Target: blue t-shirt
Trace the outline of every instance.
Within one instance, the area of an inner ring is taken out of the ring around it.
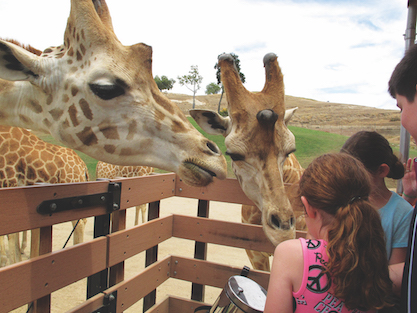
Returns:
[[[378,210],[379,214],[380,214],[382,226],[384,230],[386,239],[386,247],[388,260],[390,259],[393,248],[403,248],[408,246],[408,236],[410,224],[412,218],[413,208],[410,204],[396,193],[392,191],[392,195],[387,204]]]

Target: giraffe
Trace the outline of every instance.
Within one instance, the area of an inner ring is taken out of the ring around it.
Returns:
[[[212,134],[220,134],[225,137],[226,153],[231,157],[233,170],[244,192],[254,203],[261,213],[261,220],[264,232],[274,246],[285,240],[295,238],[296,222],[293,211],[284,187],[283,172],[283,164],[290,154],[295,151],[295,136],[287,129],[287,124],[297,108],[285,111],[283,77],[275,53],[266,54],[263,60],[266,74],[266,80],[263,90],[258,93],[251,93],[243,86],[231,55],[221,55],[218,62],[221,72],[221,80],[226,92],[229,116],[224,118],[215,112],[204,110],[191,110],[190,113],[203,130]]]
[[[154,167],[140,166],[127,166],[115,165],[100,161],[97,162],[96,169],[96,178],[100,178],[113,179],[117,177],[135,177],[151,175],[154,171]],[[135,225],[138,225],[139,221],[139,212],[141,212],[141,219],[143,224],[145,221],[146,204],[142,204],[136,207],[135,218]]]
[[[298,183],[304,170],[292,152],[285,161],[283,167],[283,177],[284,185],[286,189],[290,188],[292,184]],[[269,260],[270,254],[253,250],[245,250],[254,269],[266,271],[270,271],[270,264]],[[261,225],[261,221],[262,217],[261,212],[256,206],[242,205],[241,215],[243,223]],[[304,210],[295,203],[294,195],[290,193],[287,193],[291,204],[293,208],[296,220],[296,230],[307,231],[304,217]]]
[[[71,8],[62,45],[48,48],[42,52],[36,49],[27,49],[7,40],[0,40],[0,125],[10,125],[49,133],[67,147],[81,151],[94,158],[114,164],[129,165],[145,165],[176,172],[185,183],[194,186],[205,186],[212,182],[214,177],[221,179],[226,178],[226,162],[218,147],[195,129],[178,107],[159,91],[152,74],[152,47],[142,43],[129,46],[122,45],[115,35],[110,14],[105,0],[71,0]]]
[[[87,167],[83,160],[71,149],[51,144],[42,140],[27,130],[18,127],[0,126],[0,187],[11,187],[32,185],[38,183],[47,183],[51,184],[62,183],[84,182],[88,180],[88,172]],[[9,255],[10,263],[14,263],[21,260],[21,249],[19,245],[19,238],[18,234],[8,234],[9,242]],[[75,229],[73,241],[75,244],[83,242],[84,230],[86,219],[81,219]],[[32,240],[31,257],[38,255],[39,247],[39,230],[32,230]],[[4,241],[4,237],[0,235],[0,246],[1,266],[4,266],[7,261]],[[23,251],[26,245],[24,234],[22,246]],[[76,221],[72,221],[74,226]]]

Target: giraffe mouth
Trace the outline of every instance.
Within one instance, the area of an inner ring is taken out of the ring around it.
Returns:
[[[187,160],[183,162],[183,167],[180,171],[180,176],[183,181],[188,184],[192,186],[197,186],[197,187],[209,185],[213,181],[213,177],[217,177],[216,173],[196,163],[191,160]]]

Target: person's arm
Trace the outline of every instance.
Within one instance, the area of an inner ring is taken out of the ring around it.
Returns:
[[[389,272],[390,278],[393,283],[393,289],[394,293],[398,296],[401,296],[401,289],[402,281],[404,266],[405,263],[398,263],[389,266]]]
[[[406,256],[408,247],[403,247],[405,248],[393,248],[391,254],[391,256],[389,260],[389,265],[391,265],[399,263],[404,263],[405,261]]]
[[[413,206],[416,204],[417,198],[417,191],[416,174],[414,168],[414,164],[413,159],[410,158],[405,165],[405,173],[403,179],[402,177],[403,191],[402,197]]]
[[[264,313],[277,313],[275,312],[289,313],[293,313],[293,285],[295,280],[303,274],[303,258],[301,244],[298,240],[288,240],[278,245],[275,250],[270,277],[267,296]],[[297,283],[300,284],[301,280]]]

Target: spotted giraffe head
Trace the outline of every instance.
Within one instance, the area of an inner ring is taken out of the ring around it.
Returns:
[[[64,36],[64,42],[61,46],[48,48],[38,55],[7,41],[0,40],[0,124],[4,124],[48,132],[61,142],[71,148],[79,150],[97,159],[115,164],[128,165],[146,165],[177,172],[186,183],[198,186],[208,185],[215,176],[221,179],[226,177],[226,163],[217,146],[202,136],[189,122],[179,108],[162,94],[154,81],[152,73],[152,48],[142,43],[131,46],[125,46],[120,43],[113,30],[110,14],[104,0],[72,0],[70,14]]]
[[[266,82],[262,91],[258,93],[249,92],[243,85],[235,66],[233,57],[229,55],[220,55],[218,63],[221,69],[221,79],[227,95],[229,117],[224,118],[212,111],[194,110],[189,113],[206,132],[221,134],[225,137],[226,152],[231,158],[234,172],[244,192],[256,205],[262,212],[262,225],[267,236],[275,245],[284,240],[295,237],[295,221],[294,214],[284,188],[283,177],[283,165],[288,155],[295,151],[295,140],[294,136],[287,127],[287,123],[293,114],[295,109],[285,111],[283,77],[275,54],[267,54],[264,58],[264,64],[266,72]]]

